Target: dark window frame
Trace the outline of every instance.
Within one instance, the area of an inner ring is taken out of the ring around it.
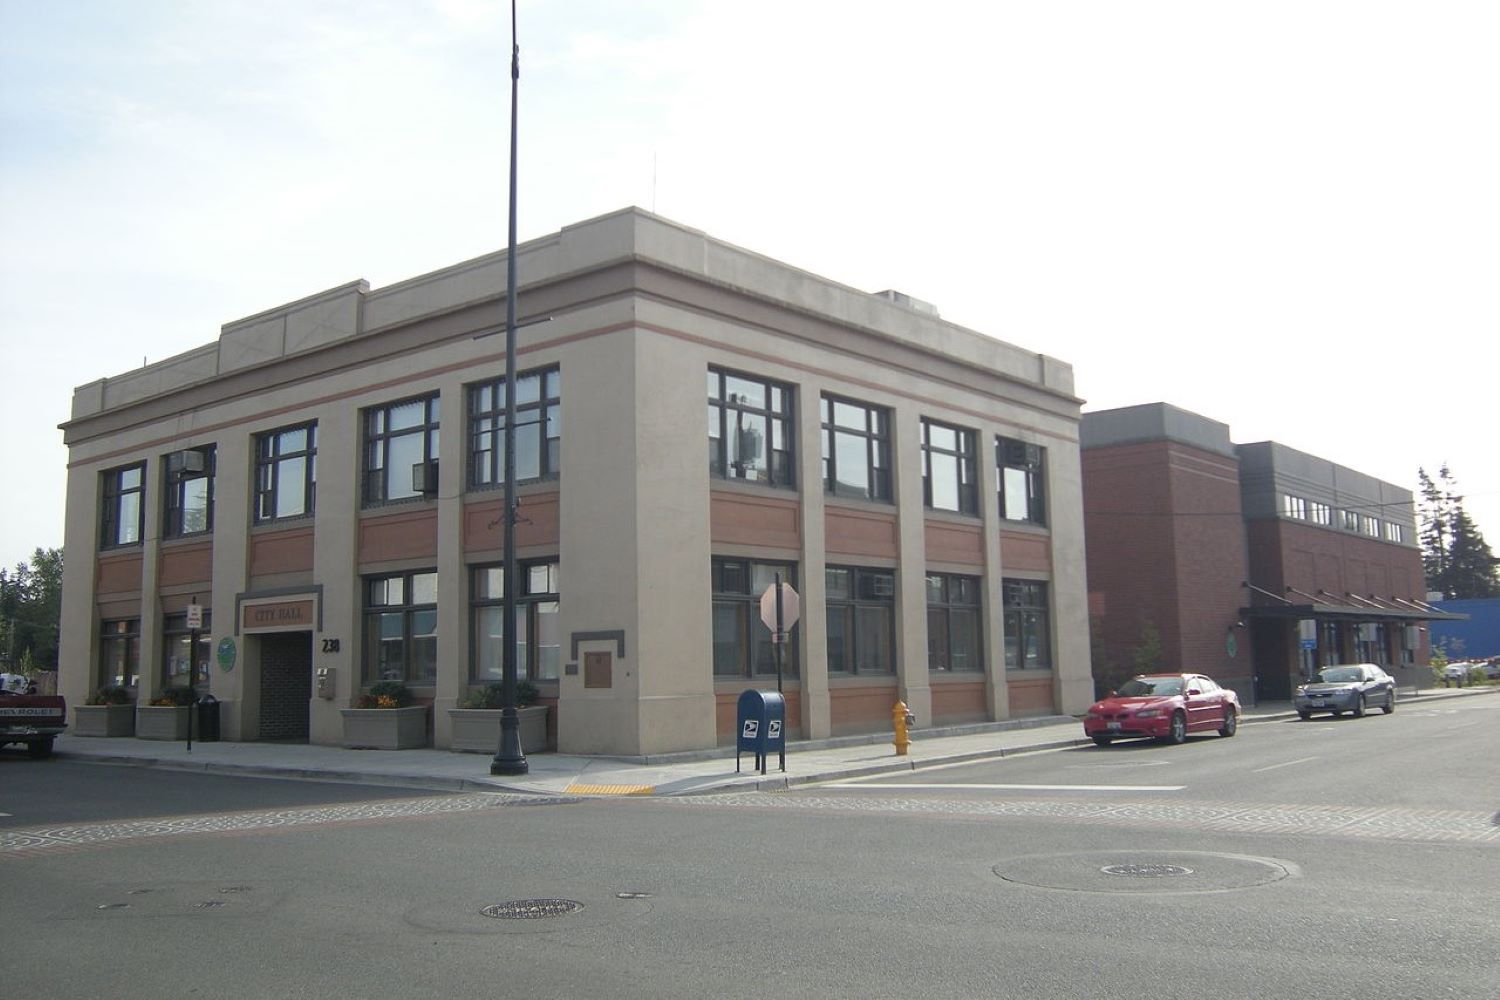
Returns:
[[[711,561],[711,640],[712,644],[711,665],[714,680],[746,680],[775,677],[775,652],[771,633],[761,620],[759,603],[765,588],[759,584],[773,582],[775,572],[780,572],[782,582],[797,587],[796,563],[735,557],[713,557]],[[789,629],[783,652],[783,677],[794,679],[799,676],[799,621]],[[730,645],[723,641],[731,630],[733,634],[733,670],[725,670]]]
[[[162,635],[163,639],[161,681],[164,687],[179,686],[179,682],[189,674],[187,670],[175,669],[175,665],[183,660],[180,647],[190,643],[193,631],[187,627],[187,612],[164,614],[162,621]],[[198,636],[197,644],[191,651],[191,686],[202,689],[210,682],[209,667],[213,645],[212,630],[212,614],[210,609],[203,608],[203,625],[197,630]]]
[[[921,421],[921,442],[924,504],[929,509],[978,516],[977,431],[925,417]],[[940,506],[934,503],[934,457],[952,458],[957,479],[954,484],[957,507]],[[934,430],[953,433],[955,444],[952,449],[933,442]]]
[[[792,385],[763,377],[711,366],[707,370],[707,410],[709,429],[709,469],[715,478],[760,484],[783,489],[796,489],[796,458],[795,389]],[[745,442],[752,441],[756,421],[764,421],[766,429],[761,446],[765,459],[762,466],[737,459],[745,450]],[[761,403],[732,390],[737,384],[739,388],[752,387],[759,390]],[[734,436],[734,456],[728,446],[732,431]]]
[[[399,681],[411,686],[432,686],[437,679],[437,612],[438,574],[434,568],[399,573],[370,575],[362,578],[362,627],[364,639],[362,654],[362,675],[365,686],[387,680]],[[400,615],[400,677],[388,670],[384,676],[381,672],[382,651],[388,648],[380,629],[381,618]],[[401,593],[398,600],[377,602],[376,587],[388,588],[392,581],[401,581]],[[417,577],[431,577],[432,601],[415,601]],[[432,632],[416,632],[418,616],[431,615]],[[418,643],[431,650],[429,655],[420,657]]]
[[[140,618],[126,618],[122,619],[105,619],[100,622],[100,639],[98,672],[99,686],[121,686],[134,691],[138,688],[140,677]],[[111,654],[118,647],[123,655],[118,658]],[[118,663],[121,669],[114,669]]]
[[[896,646],[896,571],[891,568],[830,565],[825,567],[825,592],[828,670],[830,675],[849,676],[894,676],[898,654]],[[877,616],[884,619],[883,634],[872,653],[869,626]],[[836,618],[846,640],[848,651],[835,653],[834,627]],[[848,585],[840,595],[831,582],[836,574],[848,574]],[[889,657],[889,663],[879,663],[881,647]]]
[[[981,578],[967,575],[929,572],[926,576],[928,639],[928,672],[966,675],[985,672],[983,587]],[[966,614],[972,615],[970,643],[973,650],[973,665],[953,665],[954,650],[959,648],[959,623]]]
[[[1050,670],[1054,667],[1049,581],[1005,578],[1002,582],[1002,609],[1004,628],[1005,666],[1008,671],[1027,670]]]
[[[1047,525],[1046,506],[1046,449],[1042,446],[1004,437],[996,437],[996,472],[999,512],[1002,519],[1014,523],[1028,523],[1040,526]],[[1018,506],[1025,507],[1021,517],[1012,516],[1016,498],[1010,494],[1010,472],[1018,473],[1023,482],[1021,488],[1024,495]]]
[[[255,444],[256,452],[254,518],[256,525],[301,519],[313,516],[316,510],[317,421],[310,421],[269,430],[256,435]],[[277,514],[277,509],[286,491],[291,469],[301,464],[302,510]],[[287,447],[286,437],[300,432],[305,435],[302,448]]]
[[[535,682],[556,682],[560,679],[562,656],[560,631],[557,632],[558,643],[549,663],[542,646],[544,613],[554,616],[551,628],[557,630],[560,623],[559,556],[520,561],[518,571],[523,587],[516,597],[518,627],[523,630],[526,642],[525,656],[518,647],[517,677]],[[469,682],[473,684],[499,683],[503,677],[503,647],[496,648],[496,639],[485,626],[490,614],[503,608],[504,564],[485,564],[470,567],[470,659]],[[491,572],[500,581],[500,588],[494,593],[487,593]],[[485,653],[495,648],[492,668],[485,670]],[[537,589],[538,571],[543,578],[546,589]],[[496,626],[497,630],[504,627],[501,620]]]
[[[363,439],[363,503],[366,508],[424,500],[424,494],[411,488],[412,467],[419,462],[401,462],[397,469],[390,466],[391,442],[420,435],[422,440],[421,464],[434,462],[438,459],[441,410],[440,393],[433,392],[409,397],[365,409],[362,414]],[[392,415],[399,408],[421,403],[423,410],[421,422],[394,429],[390,427]]]
[[[213,534],[216,446],[208,444],[167,454],[163,463],[163,539],[185,538]],[[189,511],[187,500],[191,485],[200,481],[204,482],[203,526],[190,529],[187,525]],[[191,471],[181,467],[179,456],[185,452],[194,452],[202,456],[203,470]]]
[[[523,454],[523,435],[534,434],[538,469],[534,476],[517,466],[517,482],[535,482],[559,478],[560,471],[561,423],[560,366],[554,365],[517,375],[516,427],[517,459]],[[467,483],[471,489],[488,489],[502,487],[504,483],[504,447],[506,410],[504,377],[466,386],[466,399],[468,420]]]
[[[143,543],[145,519],[145,461],[129,464],[102,472],[101,528],[100,549],[108,549],[138,546]],[[121,538],[121,533],[127,526],[127,512],[133,498],[134,514],[128,520],[133,522],[134,536]],[[134,485],[123,485],[126,475],[135,473]]]
[[[825,494],[888,503],[893,502],[893,484],[891,454],[891,429],[893,420],[890,409],[831,394],[824,394],[820,400],[821,418],[822,474]],[[864,444],[864,468],[866,484],[864,490],[839,481],[839,440],[840,436],[860,439]],[[863,428],[854,428],[838,421],[838,407],[848,407],[864,412]]]

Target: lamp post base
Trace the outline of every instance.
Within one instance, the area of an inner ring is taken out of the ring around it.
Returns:
[[[515,776],[529,773],[529,764],[521,747],[519,720],[515,707],[509,704],[502,711],[499,747],[491,763],[490,774],[498,776]]]

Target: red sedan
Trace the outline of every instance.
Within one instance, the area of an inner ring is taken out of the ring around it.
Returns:
[[[1237,694],[1201,674],[1140,674],[1124,684],[1119,689],[1090,707],[1084,718],[1084,731],[1097,745],[1106,746],[1116,738],[1149,737],[1177,744],[1184,743],[1189,733],[1215,731],[1221,736],[1232,737],[1237,731],[1240,708]]]

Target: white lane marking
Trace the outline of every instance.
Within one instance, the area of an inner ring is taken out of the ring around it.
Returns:
[[[1314,757],[1303,758],[1285,762],[1257,769],[1253,769],[1252,773],[1260,773],[1311,761],[1318,759],[1315,755]]]
[[[974,783],[882,783],[875,787],[879,789],[938,790],[1007,790],[1052,791],[1162,792],[1179,791],[1187,787],[1182,785],[1160,786],[1134,785],[1089,785]],[[824,786],[830,788],[853,787],[869,779],[851,779],[847,781],[831,782]],[[860,790],[869,791],[874,789],[861,785]]]

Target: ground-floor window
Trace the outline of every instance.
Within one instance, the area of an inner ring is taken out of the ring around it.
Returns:
[[[1050,616],[1048,598],[1048,584],[1044,581],[1014,580],[1003,580],[1003,615],[1006,670],[1050,669],[1052,665],[1050,635]]]
[[[926,578],[929,660],[929,670],[942,672],[983,671],[981,628],[980,580],[976,577],[944,574],[928,574]]]
[[[433,570],[365,578],[365,619],[364,674],[366,682],[391,681],[430,685],[437,677],[437,574]]]
[[[518,568],[520,587],[516,595],[516,652],[517,678],[535,680],[557,680],[561,658],[561,636],[559,628],[559,564],[556,560],[521,563]],[[471,680],[476,683],[500,682],[503,678],[504,623],[503,618],[504,566],[485,566],[473,568],[471,596]]]
[[[830,673],[869,674],[889,674],[895,671],[895,575],[892,570],[849,567],[828,567],[825,572],[826,588],[828,669]]]
[[[1330,665],[1342,662],[1340,629],[1337,621],[1324,621],[1320,625],[1319,648],[1318,652],[1321,665]]]
[[[196,646],[193,649],[192,632],[188,627],[186,613],[164,615],[163,621],[163,660],[162,681],[163,687],[207,685],[209,678],[209,666],[212,643],[212,631],[211,612],[205,608]]]
[[[112,619],[101,622],[99,685],[104,686],[120,686],[133,689],[137,687],[139,678],[139,619]]]
[[[760,620],[759,600],[779,572],[782,582],[796,587],[795,564],[715,557],[712,561],[712,592],[713,673],[717,677],[775,676],[776,671],[775,648],[771,632]],[[783,674],[798,677],[797,628],[794,624],[783,650]]]

